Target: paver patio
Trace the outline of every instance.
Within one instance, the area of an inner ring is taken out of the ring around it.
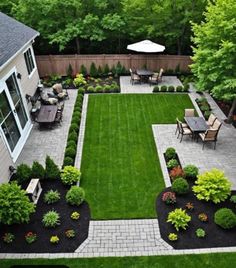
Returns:
[[[121,76],[120,79],[120,85],[121,93],[152,93],[154,86],[155,85],[151,85],[151,86],[147,83],[140,83],[142,84],[136,83],[133,86],[130,82],[130,76]],[[157,85],[161,86],[164,85],[168,86],[172,85],[176,87],[177,86],[182,86],[182,84],[179,79],[175,76],[163,76],[162,81]]]

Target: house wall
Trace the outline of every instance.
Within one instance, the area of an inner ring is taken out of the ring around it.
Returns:
[[[21,79],[18,79],[18,83],[22,91],[22,97],[25,98],[25,94],[33,95],[34,94],[38,84],[39,80],[39,76],[37,68],[34,70],[30,77],[29,76],[28,74],[26,65],[23,52],[24,52],[31,46],[29,45],[29,46],[24,48],[24,50],[11,61],[0,73],[0,80],[6,75],[15,67],[17,72],[21,74]],[[7,182],[9,178],[9,166],[11,165],[15,165],[2,137],[0,135],[0,183]],[[28,110],[30,110],[30,104],[28,104]]]

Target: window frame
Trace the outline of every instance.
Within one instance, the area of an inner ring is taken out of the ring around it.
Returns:
[[[36,65],[36,63],[33,50],[32,47],[28,47],[23,53],[24,57],[24,59],[28,75],[28,76],[30,79],[37,68]]]

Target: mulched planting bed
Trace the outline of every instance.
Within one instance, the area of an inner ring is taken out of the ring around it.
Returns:
[[[68,252],[74,252],[85,240],[88,236],[88,232],[90,216],[90,210],[88,204],[84,201],[79,207],[66,204],[65,197],[66,193],[69,188],[63,185],[60,180],[46,180],[40,182],[43,190],[38,201],[35,213],[31,215],[30,223],[26,224],[13,225],[9,226],[4,225],[0,225],[0,253],[45,253]],[[43,215],[47,212],[53,209],[60,214],[60,220],[61,224],[55,228],[47,228],[43,226],[42,221]],[[51,189],[60,191],[61,198],[58,202],[49,205],[43,202],[44,193]],[[15,236],[13,243],[7,244],[1,240],[5,232],[12,232]],[[29,232],[33,232],[37,234],[37,240],[31,244],[28,244],[25,240],[25,235]],[[65,231],[69,229],[74,229],[76,234],[74,238],[67,238],[65,235]],[[57,235],[60,240],[58,244],[50,244],[50,237],[53,235]],[[80,213],[80,217],[77,221],[70,218],[72,212],[76,211]]]
[[[225,247],[236,246],[236,228],[229,230],[225,230],[218,226],[214,222],[214,214],[219,208],[226,207],[231,209],[236,212],[235,204],[233,204],[228,200],[219,204],[214,204],[213,202],[199,201],[195,196],[192,191],[185,195],[176,195],[177,201],[175,205],[169,205],[165,204],[162,200],[162,194],[167,191],[171,191],[171,187],[167,187],[157,198],[156,203],[156,207],[158,215],[158,221],[159,223],[161,236],[165,241],[176,249],[191,249],[202,248],[221,247]],[[178,233],[171,223],[167,223],[168,213],[173,210],[177,208],[181,208],[185,209],[185,205],[189,202],[193,203],[194,207],[192,211],[186,209],[186,211],[192,218],[187,227],[185,231],[181,229]],[[197,228],[201,228],[205,230],[206,234],[205,238],[198,238],[195,233]],[[208,217],[208,222],[201,222],[198,218],[198,213],[206,213]],[[168,237],[169,233],[174,233],[178,234],[178,241],[169,241]],[[231,193],[236,195],[236,190]]]

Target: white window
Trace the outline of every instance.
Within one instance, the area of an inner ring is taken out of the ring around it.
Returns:
[[[27,70],[29,75],[31,74],[35,67],[35,65],[31,49],[30,47],[24,54],[25,62],[26,62]]]

